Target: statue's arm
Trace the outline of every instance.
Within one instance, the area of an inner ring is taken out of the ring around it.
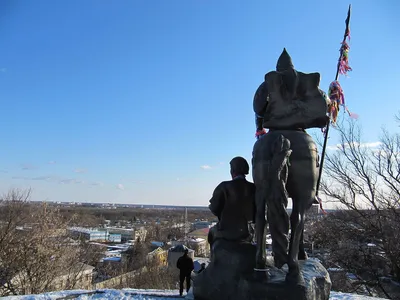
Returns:
[[[216,216],[217,216],[219,220],[223,209],[225,200],[224,197],[224,192],[222,183],[215,188],[213,195],[209,202],[210,202],[209,207],[210,211]]]
[[[263,131],[263,121],[265,112],[267,108],[268,102],[268,93],[267,84],[265,80],[259,87],[256,92],[254,96],[253,103],[253,109],[255,113],[255,120],[257,132]]]
[[[256,130],[259,131],[263,130],[263,117],[256,114],[255,117]]]

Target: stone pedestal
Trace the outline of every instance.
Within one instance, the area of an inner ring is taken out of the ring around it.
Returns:
[[[242,297],[237,298],[239,290],[238,285],[241,280],[249,280],[253,277],[255,263],[256,251],[256,247],[249,243],[241,243],[231,242],[221,239],[215,241],[213,244],[211,260],[206,269],[193,278],[193,291],[194,299],[198,300],[221,299],[247,299]]]
[[[260,272],[254,271],[256,250],[254,245],[248,244],[238,244],[222,240],[214,242],[214,253],[210,263],[204,271],[193,277],[193,295],[195,300],[244,300],[248,299],[261,300],[328,300],[330,293],[331,283],[328,272],[318,261],[311,259],[300,262],[300,268],[304,278],[304,282],[300,285],[290,285],[284,281],[287,271],[286,265],[281,270],[273,267],[269,270],[270,278],[265,280]]]

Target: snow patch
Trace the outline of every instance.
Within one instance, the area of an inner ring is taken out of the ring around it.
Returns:
[[[124,289],[119,290],[107,289],[100,289],[98,290],[76,290],[53,292],[36,295],[12,296],[2,298],[2,299],[17,300],[45,300],[68,299],[77,299],[81,300],[92,299],[126,299],[149,300],[161,300],[163,299],[168,300],[183,299],[179,295],[178,290],[154,290]],[[331,291],[330,300],[385,300],[382,298],[378,298],[363,296],[364,295],[349,294]]]
[[[350,294],[338,292],[331,291],[329,300],[386,300],[383,298],[370,297],[362,295]]]

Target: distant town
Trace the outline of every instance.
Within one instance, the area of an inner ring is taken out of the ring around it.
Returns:
[[[59,202],[37,202],[26,199],[17,193],[9,198],[18,199],[14,201],[0,201],[0,261],[2,268],[2,281],[0,285],[0,295],[20,295],[59,290],[80,289],[123,288],[127,287],[165,289],[178,289],[178,279],[177,260],[187,248],[194,262],[196,272],[200,270],[202,264],[208,265],[210,259],[209,230],[219,221],[208,208],[200,206],[190,207],[167,205]],[[336,254],[341,249],[359,249],[361,255],[369,255],[379,259],[374,263],[374,267],[380,270],[380,279],[388,272],[384,263],[385,255],[380,249],[381,241],[375,237],[364,237],[360,225],[352,221],[338,222],[337,219],[352,220],[352,212],[328,210],[323,212],[318,205],[313,205],[307,214],[304,236],[305,242],[304,246],[308,256],[323,262],[330,273],[335,290],[351,291],[355,289],[357,293],[369,295],[370,291],[357,274],[346,269],[342,254]],[[272,241],[269,234],[266,239],[267,255],[272,256]],[[337,231],[336,226],[348,225],[346,230]],[[385,289],[389,290],[393,285],[388,278]],[[29,250],[26,256],[19,254]],[[337,234],[346,235],[336,239]],[[8,236],[8,241],[2,238]],[[45,276],[39,274],[50,274]]]
[[[86,207],[111,208],[109,209],[116,208],[133,208],[156,209],[183,209],[187,208],[188,210],[192,209],[199,210],[208,210],[208,206],[189,206],[167,205],[161,205],[139,204],[126,204],[110,203],[76,202],[48,202],[55,204],[63,206],[79,206]]]

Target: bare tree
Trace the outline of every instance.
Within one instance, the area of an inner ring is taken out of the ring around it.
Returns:
[[[12,190],[0,199],[0,279],[0,295],[40,293],[57,289],[74,288],[85,265],[94,258],[95,252],[91,247],[82,242],[69,239],[68,231],[69,222],[64,220],[57,209],[49,207],[46,203],[39,203],[29,202],[30,191]],[[65,282],[60,279],[67,277]]]
[[[144,267],[146,264],[147,256],[150,251],[150,246],[146,242],[141,240],[139,236],[135,242],[135,244],[126,251],[127,259],[127,260],[125,268],[126,272],[137,270]]]
[[[334,151],[327,151],[324,167],[324,174],[321,186],[321,190],[329,200],[337,203],[339,208],[346,210],[345,212],[333,214],[324,220],[319,232],[315,232],[315,240],[321,239],[321,234],[325,236],[323,246],[332,251],[331,260],[339,262],[343,268],[355,274],[366,287],[373,286],[387,297],[391,297],[389,290],[382,283],[380,278],[391,275],[393,280],[400,282],[400,158],[400,134],[383,130],[381,138],[379,143],[363,143],[360,127],[355,121],[350,120],[338,126],[337,129],[340,134],[340,143]]]
[[[165,266],[160,266],[154,263],[149,262],[144,268],[139,269],[135,275],[129,281],[127,285],[119,288],[124,288],[128,287],[142,289],[176,289],[178,285],[178,277],[175,271]]]

